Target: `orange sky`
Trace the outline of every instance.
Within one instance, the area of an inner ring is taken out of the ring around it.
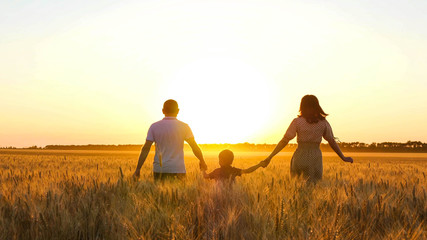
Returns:
[[[393,5],[369,1],[326,1],[322,4],[312,1],[130,1],[96,3],[47,1],[42,3],[12,2],[0,3],[0,90],[2,115],[0,119],[0,147],[58,144],[142,144],[151,123],[162,118],[161,109],[163,101],[173,97],[180,104],[181,112],[178,118],[190,124],[199,143],[235,143],[239,142],[274,143],[280,140],[290,122],[298,113],[300,98],[306,94],[317,95],[337,136],[343,142],[357,141],[370,142],[419,140],[427,142],[427,101],[424,96],[427,90],[427,31],[425,27],[427,7],[426,1],[402,2]]]

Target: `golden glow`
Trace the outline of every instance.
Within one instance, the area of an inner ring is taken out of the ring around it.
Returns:
[[[272,113],[271,104],[273,100],[271,95],[273,86],[269,84],[266,78],[252,66],[233,58],[219,57],[201,59],[188,64],[167,78],[167,84],[160,95],[176,99],[182,107],[179,118],[190,124],[198,141],[208,143],[223,142],[232,143],[239,142],[243,139],[255,141],[257,136],[262,135],[262,126],[266,125]]]
[[[307,93],[318,97],[337,136],[343,141],[397,141],[416,140],[427,141],[427,114],[423,110],[427,104],[425,96],[427,73],[427,34],[419,20],[396,18],[390,12],[382,11],[373,20],[347,3],[338,3],[327,5],[310,4],[297,1],[142,1],[137,1],[102,7],[80,6],[78,2],[70,8],[75,10],[65,17],[61,14],[40,16],[24,12],[26,8],[15,7],[10,12],[12,20],[0,22],[0,66],[0,88],[2,116],[0,120],[0,146],[21,146],[55,144],[96,144],[143,143],[149,124],[162,118],[161,107],[165,100],[172,98],[178,100],[181,110],[178,118],[190,124],[199,143],[251,142],[260,143],[273,143],[279,141],[292,119],[297,115],[300,98]],[[401,21],[408,21],[404,33],[400,28]]]

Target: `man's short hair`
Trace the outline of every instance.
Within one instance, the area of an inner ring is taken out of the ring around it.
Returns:
[[[163,106],[163,110],[165,114],[173,114],[178,113],[179,107],[178,109],[178,104],[175,100],[171,99],[165,101]]]
[[[232,151],[227,149],[222,151],[219,154],[219,163],[221,167],[230,166],[231,166],[232,163],[234,159],[234,155]]]

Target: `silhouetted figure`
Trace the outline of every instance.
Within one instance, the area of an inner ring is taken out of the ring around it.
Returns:
[[[155,180],[163,180],[167,178],[185,178],[186,170],[184,160],[184,141],[186,141],[190,146],[194,154],[200,161],[200,170],[206,170],[207,168],[202,152],[195,140],[192,132],[189,126],[183,122],[176,119],[179,112],[178,103],[174,100],[167,100],[163,106],[163,113],[166,117],[161,120],[152,124],[149,128],[145,144],[142,148],[139,158],[138,164],[134,174],[135,178],[140,176],[140,170],[146,159],[150,150],[152,144],[155,143],[155,153],[153,165],[153,174]]]
[[[291,162],[291,176],[299,175],[303,175],[310,181],[316,182],[322,178],[323,171],[322,154],[319,147],[322,139],[322,137],[327,141],[331,147],[343,161],[353,163],[353,158],[344,156],[334,138],[331,126],[326,119],[327,114],[322,109],[317,98],[313,95],[307,95],[302,98],[300,106],[300,115],[292,121],[283,138],[277,145],[273,151],[263,162],[263,167],[266,167],[274,156],[282,150],[288,143],[292,139],[297,136],[298,147],[293,156]]]
[[[206,178],[218,180],[225,180],[234,181],[234,180],[236,176],[240,176],[243,174],[250,173],[261,167],[261,162],[256,165],[246,169],[242,169],[236,168],[231,166],[233,162],[234,158],[234,155],[232,151],[228,150],[224,150],[219,153],[219,164],[221,167],[216,169],[210,173],[208,175],[204,170],[203,173],[204,178]]]

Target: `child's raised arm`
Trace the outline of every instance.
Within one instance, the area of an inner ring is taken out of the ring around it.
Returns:
[[[255,165],[246,169],[242,169],[242,174],[252,173],[253,172],[260,167],[261,167],[261,163],[259,163]]]

